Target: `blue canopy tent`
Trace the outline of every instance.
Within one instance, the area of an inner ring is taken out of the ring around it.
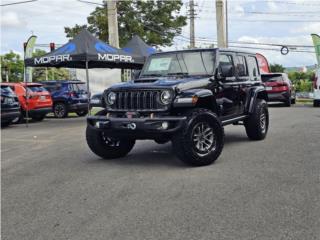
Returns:
[[[89,82],[89,77],[88,68],[111,68],[130,69],[141,68],[145,60],[144,57],[115,48],[101,41],[95,37],[85,29],[80,32],[80,33],[67,43],[55,50],[40,57],[25,59],[25,66],[30,67],[52,67],[81,68],[86,70],[87,91],[90,93]],[[90,113],[89,102],[88,104],[88,109]]]
[[[134,35],[132,39],[122,48],[123,51],[130,54],[133,54],[140,57],[146,58],[151,54],[156,52],[156,49],[146,44],[139,36],[135,35]]]

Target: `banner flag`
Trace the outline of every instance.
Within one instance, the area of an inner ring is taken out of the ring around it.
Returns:
[[[34,48],[37,37],[33,35],[28,39],[28,40],[26,44],[25,50],[24,55],[25,53],[25,59],[30,58],[32,58],[32,55]],[[28,82],[32,82],[32,69],[31,67],[27,67],[26,70],[26,81]]]
[[[320,36],[316,34],[311,34],[313,42],[315,49],[316,55],[318,66],[319,68],[320,64]]]

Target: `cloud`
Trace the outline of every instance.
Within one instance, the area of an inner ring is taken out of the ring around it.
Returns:
[[[16,12],[10,11],[2,14],[1,19],[1,27],[4,28],[19,28],[24,27],[26,26],[26,22],[21,19]]]
[[[320,23],[314,23],[310,24],[306,24],[298,28],[292,30],[291,32],[294,33],[307,33],[309,34],[314,33],[319,34],[320,32]]]

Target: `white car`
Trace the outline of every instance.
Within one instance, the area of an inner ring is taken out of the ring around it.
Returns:
[[[317,69],[316,72],[314,82],[314,95],[313,93],[314,98],[313,103],[314,107],[320,107],[320,69]]]

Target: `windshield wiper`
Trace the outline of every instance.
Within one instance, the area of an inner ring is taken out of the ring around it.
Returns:
[[[187,76],[190,74],[186,72],[176,72],[174,73],[169,73],[166,75],[170,76],[174,75],[183,76]]]
[[[144,74],[139,77],[159,77],[163,75],[160,74]]]

